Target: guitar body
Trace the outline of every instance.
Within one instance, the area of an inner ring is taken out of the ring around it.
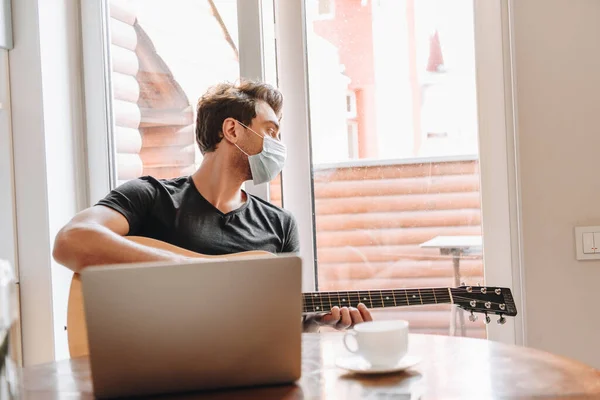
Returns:
[[[87,331],[84,308],[81,279],[79,274],[75,273],[73,276],[70,287],[67,312],[67,330],[69,350],[71,358],[89,355],[89,350],[87,338]],[[131,236],[125,238],[139,244],[167,251],[184,256],[195,258],[203,258],[207,259],[218,258],[228,258],[255,255],[271,255],[273,254],[265,251],[250,251],[220,256],[215,256],[205,255],[198,253],[157,240],[145,237]]]

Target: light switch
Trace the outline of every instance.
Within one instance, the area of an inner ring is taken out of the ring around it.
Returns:
[[[595,232],[593,233],[594,237],[594,248],[593,246],[594,253],[600,253],[600,232]]]
[[[595,243],[595,237],[596,233],[589,232],[587,233],[583,233],[583,253],[586,254],[593,254],[596,252]],[[600,244],[600,239],[599,241]],[[600,238],[600,234],[599,237]]]
[[[579,226],[575,228],[575,239],[576,260],[600,260],[600,226]]]

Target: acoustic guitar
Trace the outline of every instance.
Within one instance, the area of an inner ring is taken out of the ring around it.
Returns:
[[[513,317],[517,315],[515,303],[509,288],[483,286],[462,286],[454,287],[367,290],[349,291],[317,292],[303,293],[303,315],[327,312],[334,306],[356,307],[360,302],[371,308],[384,308],[439,304],[453,304],[471,313],[470,320],[475,321],[474,313],[480,313],[485,314],[485,322],[490,323],[490,315],[499,315],[498,323],[502,324],[506,321],[505,316]],[[68,304],[67,317],[67,330],[70,355],[72,358],[89,354],[88,343],[80,276],[75,272],[71,282]],[[261,256],[275,256],[271,253],[263,251],[251,251],[219,256],[204,255],[157,240],[143,237],[129,236],[127,239],[139,244],[167,251],[184,256],[207,259],[216,258],[229,258],[254,255]]]

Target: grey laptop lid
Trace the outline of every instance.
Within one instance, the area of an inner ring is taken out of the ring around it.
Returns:
[[[114,266],[88,267],[82,273],[82,287],[86,317],[94,394],[99,397],[109,397],[169,393],[257,385],[291,383],[300,378],[301,364],[301,259],[293,254],[273,257],[256,257],[184,264],[149,263]]]

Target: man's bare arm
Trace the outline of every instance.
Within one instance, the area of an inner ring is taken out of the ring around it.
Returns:
[[[129,225],[127,219],[119,213],[107,207],[101,206],[94,206],[79,213],[57,234],[54,245],[53,256],[56,261],[77,273],[89,265],[99,265],[115,263],[124,263],[154,261],[186,261],[190,258],[164,250],[138,244],[123,237],[129,232]]]

